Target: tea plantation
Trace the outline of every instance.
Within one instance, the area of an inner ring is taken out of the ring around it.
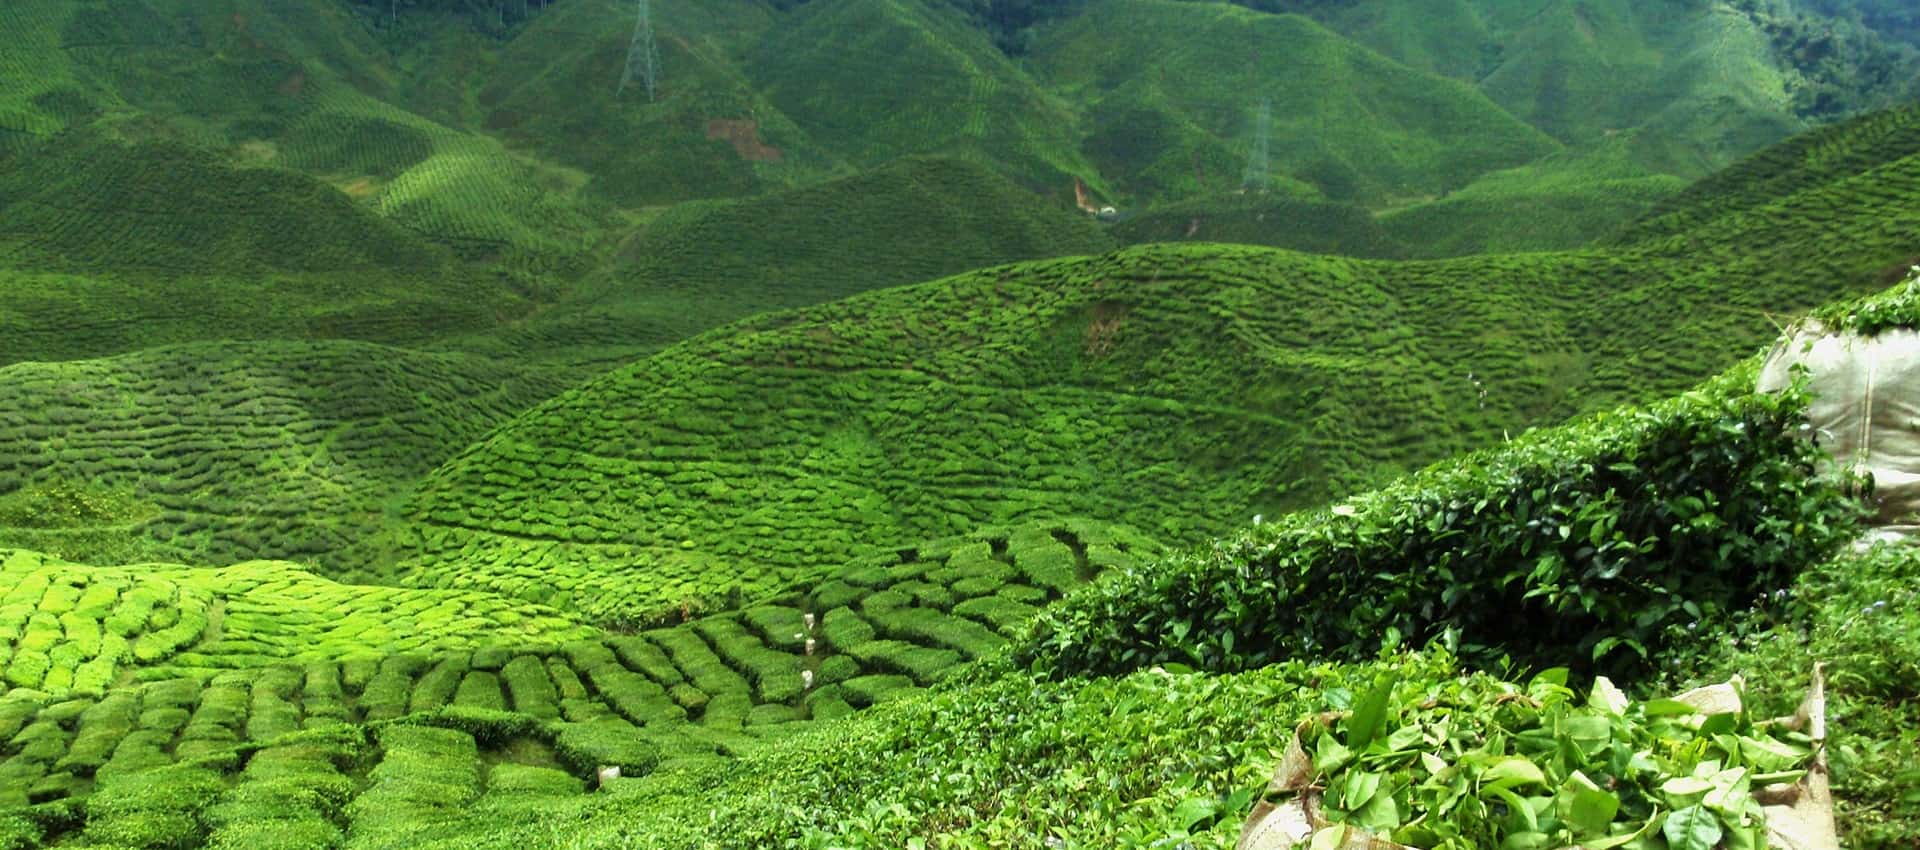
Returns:
[[[1099,574],[1158,554],[1155,545],[1132,532],[1076,522],[983,530],[969,537],[932,541],[843,567],[824,580],[676,627],[597,637],[546,609],[509,605],[481,594],[336,586],[280,564],[247,564],[215,571],[159,566],[108,568],[78,566],[23,552],[7,553],[0,568],[14,588],[0,603],[0,623],[18,623],[7,694],[0,707],[0,807],[35,804],[26,816],[41,829],[81,829],[96,837],[120,829],[177,829],[172,841],[220,840],[222,801],[254,799],[266,765],[293,758],[342,788],[318,820],[349,829],[393,830],[415,804],[441,803],[415,820],[445,819],[450,804],[579,791],[597,768],[615,764],[632,776],[686,769],[743,755],[812,721],[833,719],[879,703],[908,699],[1008,646],[1037,611]],[[128,807],[172,812],[157,826],[119,811],[122,795],[146,793],[150,802]],[[451,801],[409,789],[419,778],[454,776]]]
[[[292,850],[626,848],[1227,850],[1268,785],[1298,731],[1322,812],[1424,850],[1738,850],[1757,845],[1755,787],[1830,765],[1844,847],[1909,849],[1920,832],[1920,549],[1858,545],[1871,482],[1836,473],[1807,422],[1808,389],[1754,393],[1755,356],[1804,315],[1867,334],[1920,326],[1920,117],[1908,15],[1820,3],[1426,0],[9,0],[0,4],[0,850]],[[1711,718],[1664,696],[1740,676],[1743,710]],[[1827,733],[1777,723],[1817,679],[1828,689]]]
[[[335,342],[212,343],[154,348],[112,358],[0,366],[0,545],[54,552],[72,559],[106,564],[158,560],[213,564],[264,558],[310,561],[332,576],[363,569],[375,558],[368,541],[384,527],[387,501],[492,427],[562,387],[559,379],[543,371],[460,355],[438,355],[365,343]]]
[[[10,755],[0,766],[19,809],[8,823],[18,841],[133,842],[135,846],[214,846],[245,830],[298,830],[308,847],[375,846],[399,834],[430,847],[587,845],[898,846],[917,840],[995,847],[1038,833],[1072,846],[1180,841],[1225,848],[1293,723],[1314,711],[1343,707],[1385,676],[1406,701],[1457,700],[1496,705],[1526,688],[1462,672],[1443,648],[1343,665],[1292,657],[1234,676],[1154,670],[1122,678],[1047,680],[1015,671],[997,654],[983,599],[1044,604],[1043,586],[1099,567],[1077,565],[1076,552],[1126,554],[1131,538],[1086,528],[1039,526],[926,545],[857,565],[806,591],[669,629],[577,642],[242,670],[121,687],[96,700],[16,690],[0,703]],[[1812,657],[1833,661],[1840,736],[1834,758],[1850,836],[1861,846],[1895,846],[1919,815],[1898,796],[1909,748],[1889,732],[1915,720],[1910,665],[1882,650],[1915,634],[1902,590],[1917,561],[1905,549],[1826,560],[1812,542],[1801,577],[1779,578],[1764,620],[1712,618],[1715,629],[1744,621],[1745,640],[1662,650],[1676,681],[1742,668],[1759,675],[1749,693],[1770,710],[1785,710]],[[1659,444],[1682,454],[1747,440],[1737,430],[1708,427]],[[1555,435],[1571,451],[1611,451],[1604,419]],[[1460,468],[1457,480],[1520,496],[1531,483],[1504,483],[1498,464]],[[1374,523],[1371,515],[1318,512],[1293,523],[1298,528]],[[1740,399],[1737,373],[1712,392],[1791,413],[1797,400]],[[1773,467],[1777,482],[1816,481],[1790,455]],[[584,795],[591,771],[615,764],[626,776]],[[945,653],[947,666],[912,674],[914,652]],[[1734,410],[1693,403],[1684,414],[1708,424]],[[816,729],[814,723],[870,701],[887,704]],[[838,657],[860,673],[821,687]],[[1836,511],[1848,498],[1829,490],[1806,504]],[[985,661],[969,675],[951,676],[953,662],[976,655]],[[1375,595],[1354,585],[1326,609]],[[1130,571],[1147,562],[1123,556],[1109,563]],[[930,694],[911,687],[930,678],[947,680]],[[1226,547],[1214,557],[1242,558],[1246,547]]]
[[[55,694],[98,694],[131,676],[137,678],[305,660],[464,647],[488,639],[558,640],[589,635],[593,631],[552,610],[474,592],[444,592],[333,583],[285,563],[253,562],[217,569],[152,564],[127,567],[83,566],[20,550],[8,550],[0,568],[9,585],[0,614],[13,645],[3,672],[10,686]]]
[[[1367,262],[1246,247],[1150,245],[1106,255],[1003,267],[750,320],[698,337],[561,395],[525,414],[433,473],[410,504],[403,579],[415,585],[484,587],[577,610],[590,619],[654,618],[681,605],[803,580],[811,569],[871,550],[871,540],[940,536],[1011,519],[1090,515],[1144,529],[1171,543],[1194,543],[1262,515],[1314,504],[1536,424],[1680,389],[1770,342],[1783,318],[1839,296],[1880,288],[1920,239],[1920,219],[1907,199],[1920,189],[1920,110],[1909,109],[1831,131],[1830,139],[1861,133],[1877,140],[1853,167],[1829,167],[1766,203],[1701,219],[1695,228],[1602,251],[1489,256],[1420,263]]]

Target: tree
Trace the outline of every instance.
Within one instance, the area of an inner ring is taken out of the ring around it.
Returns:
[[[651,0],[636,0],[636,23],[622,77],[615,96],[622,94],[627,87],[637,79],[645,86],[650,102],[656,98],[659,58],[651,18]]]

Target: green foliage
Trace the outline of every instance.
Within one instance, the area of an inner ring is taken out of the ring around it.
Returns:
[[[20,489],[0,495],[0,545],[58,551],[69,559],[103,562],[180,561],[219,564],[262,558],[320,560],[333,575],[367,567],[376,552],[368,545],[387,517],[386,500],[500,422],[556,390],[561,384],[542,371],[500,366],[471,356],[423,354],[369,344],[276,342],[164,347],[104,360],[0,366],[0,463],[11,470]]]
[[[1117,672],[1174,662],[1215,670],[1247,669],[1291,657],[1357,657],[1398,636],[1420,643],[1443,636],[1479,662],[1508,656],[1530,663],[1571,660],[1608,669],[1629,669],[1663,650],[1671,626],[1719,620],[1758,593],[1787,585],[1798,570],[1829,555],[1854,532],[1858,508],[1837,482],[1815,474],[1822,454],[1804,435],[1804,395],[1752,393],[1750,369],[1738,369],[1685,396],[1643,410],[1625,409],[1556,429],[1534,432],[1497,451],[1470,454],[1329,510],[1304,512],[1188,555],[1094,584],[1045,616],[1017,659],[1060,675]]]
[[[94,567],[67,563],[35,553],[0,549],[0,575],[13,583],[0,597],[0,637],[17,642],[10,659],[0,653],[11,685],[98,696],[130,669],[148,677],[302,661],[328,661],[408,651],[444,651],[517,635],[520,639],[557,641],[589,636],[595,631],[553,611],[470,592],[417,590],[337,584],[285,563],[255,562],[218,570],[151,564],[134,567]],[[369,702],[377,702],[392,684],[377,677],[366,686]],[[298,677],[277,687],[281,699],[302,685]]]
[[[1372,258],[1395,258],[1408,254],[1408,248],[1387,232],[1368,210],[1356,205],[1292,197],[1248,194],[1219,197],[1191,198],[1172,203],[1156,205],[1113,226],[1112,234],[1127,245],[1154,242],[1200,241],[1264,245],[1308,252]]]
[[[764,311],[821,303],[872,289],[909,284],[1003,262],[1100,252],[1113,246],[1090,220],[1060,202],[1049,202],[1019,187],[984,163],[953,157],[911,157],[816,185],[757,197],[676,205],[647,222],[606,272],[592,276],[570,302],[501,337],[498,345],[515,352],[529,346],[592,357],[602,351],[656,350],[726,322]],[[883,252],[871,251],[871,245],[899,246]]]
[[[1313,186],[1329,199],[1370,205],[1430,195],[1466,184],[1475,174],[1523,163],[1556,150],[1557,144],[1467,86],[1401,65],[1300,17],[1263,15],[1219,4],[1198,7],[1164,0],[1104,0],[1038,33],[1031,60],[1038,73],[1077,98],[1093,127],[1084,147],[1100,172],[1116,176],[1116,188],[1127,197],[1157,200],[1231,188],[1244,168],[1252,119],[1264,97],[1272,102],[1271,157],[1276,172]]]
[[[1565,685],[1567,671],[1561,667],[1489,695],[1484,682],[1406,683],[1385,676],[1364,692],[1345,694],[1354,708],[1332,723],[1303,723],[1298,758],[1291,751],[1281,770],[1297,769],[1288,794],[1324,788],[1324,798],[1313,803],[1326,819],[1413,846],[1449,850],[1502,846],[1585,846],[1632,842],[1641,836],[1664,834],[1670,848],[1757,847],[1765,840],[1765,817],[1754,791],[1765,786],[1797,782],[1812,764],[1813,745],[1804,736],[1776,726],[1761,726],[1745,706],[1708,712],[1671,698],[1635,703],[1604,677],[1596,680],[1586,701]]]
[[[1738,674],[1782,692],[1757,704],[1764,713],[1787,713],[1795,707],[1786,694],[1805,685],[1814,663],[1825,663],[1829,690],[1829,750],[1844,845],[1865,848],[1903,848],[1920,829],[1920,802],[1914,793],[1920,778],[1912,769],[1920,755],[1911,731],[1920,721],[1920,671],[1914,660],[1920,657],[1920,600],[1914,589],[1920,576],[1920,552],[1907,543],[1895,543],[1860,553],[1846,553],[1803,573],[1797,581],[1772,593],[1769,605],[1737,620],[1721,638],[1703,637],[1665,659],[1676,687]]]
[[[1410,263],[1365,262],[1244,247],[1151,245],[1093,258],[1022,264],[738,323],[689,341],[556,397],[435,472],[408,507],[406,581],[487,589],[577,610],[592,620],[652,624],[754,597],[876,550],[880,541],[926,539],[1012,518],[1099,515],[1186,545],[1228,532],[1246,519],[1319,503],[1535,425],[1683,390],[1774,338],[1777,317],[1885,286],[1882,270],[1910,259],[1920,226],[1903,199],[1920,186],[1913,108],[1836,133],[1806,151],[1838,150],[1852,164],[1751,180],[1781,190],[1769,200],[1740,188],[1726,205],[1681,202],[1607,249]],[[1828,237],[1809,244],[1803,236],[1816,221]]]

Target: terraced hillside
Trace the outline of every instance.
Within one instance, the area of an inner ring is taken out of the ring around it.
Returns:
[[[24,547],[97,563],[156,561],[214,564],[273,558],[306,561],[335,576],[374,560],[365,543],[383,525],[393,500],[427,472],[510,417],[557,391],[563,384],[544,373],[466,356],[434,355],[359,342],[257,342],[165,347],[99,360],[0,366],[0,546]]]
[[[1654,174],[1633,161],[1635,137],[1617,136],[1601,143],[1548,156],[1528,165],[1484,175],[1465,187],[1433,201],[1390,211],[1378,217],[1381,229],[1398,243],[1411,246],[1416,256],[1461,256],[1478,253],[1579,249],[1595,242],[1597,234],[1608,234],[1648,216],[1689,185],[1683,179],[1667,174]]]
[[[777,585],[870,547],[866,541],[936,536],[1021,517],[1092,516],[1149,529],[1166,541],[1195,541],[1262,514],[1311,503],[1538,423],[1683,387],[1773,337],[1775,319],[1872,286],[1920,240],[1911,198],[1920,187],[1920,109],[1860,127],[1895,128],[1877,168],[1822,181],[1691,233],[1601,252],[1481,257],[1434,263],[1370,263],[1249,248],[1147,246],[1107,256],[1001,268],[740,323],[668,350],[539,406],[434,473],[412,505],[408,581],[429,585],[494,587],[513,576],[558,576],[571,587],[649,588],[639,615],[693,599]],[[617,614],[598,603],[582,609],[590,618]],[[1820,222],[1818,242],[1807,242],[1807,222]]]
[[[595,632],[552,610],[477,592],[449,592],[336,584],[286,563],[251,562],[222,569],[155,564],[119,567],[82,566],[23,550],[0,550],[0,573],[8,589],[0,597],[1,642],[8,646],[4,668],[7,687],[41,692],[51,697],[98,696],[126,681],[313,660],[333,661],[472,647],[479,642],[557,642],[588,637]]]
[[[323,744],[351,744],[351,752],[328,758],[334,774],[359,780],[324,820],[349,830],[391,830],[418,814],[387,800],[390,774],[417,768],[409,754],[421,746],[442,749],[438,771],[464,777],[466,802],[533,793],[576,793],[599,766],[618,765],[631,777],[745,755],[767,740],[792,736],[803,721],[833,719],[871,705],[910,698],[1009,644],[1041,608],[1108,569],[1131,566],[1158,549],[1130,531],[1069,523],[982,530],[968,537],[928,542],[843,568],[823,582],[678,626],[613,637],[593,637],[544,608],[498,606],[479,594],[346,588],[270,563],[214,570],[80,567],[17,551],[0,560],[17,589],[0,602],[0,623],[23,621],[0,723],[0,808],[86,799],[83,821],[65,828],[105,836],[122,817],[114,801],[137,781],[192,792],[164,806],[196,815],[176,832],[184,841],[219,832],[221,801],[248,799],[261,761]],[[86,686],[57,672],[35,682],[17,681],[49,655],[66,657],[98,644]],[[449,729],[381,725],[404,717]],[[115,592],[132,603],[115,608]]]
[[[358,207],[332,189],[289,172],[236,167],[200,150],[164,142],[126,144],[84,133],[23,151],[0,175],[0,274],[7,283],[0,297],[0,363],[117,354],[147,346],[223,336],[256,338],[328,336],[415,343],[454,330],[491,326],[503,314],[522,310],[521,299],[505,288],[478,282],[454,269],[447,253]]]
[[[1353,706],[1368,691],[1449,709],[1458,725],[1478,706],[1526,705],[1541,688],[1567,690],[1564,668],[1507,683],[1463,670],[1443,647],[1375,656],[1371,646],[1349,647],[1370,660],[1345,664],[1286,657],[1237,676],[1157,670],[1125,676],[1046,680],[994,661],[932,693],[909,695],[831,725],[746,723],[719,733],[704,715],[664,721],[680,751],[594,746],[646,740],[652,722],[628,730],[622,693],[638,694],[653,718],[678,718],[666,682],[712,670],[700,653],[675,653],[666,635],[704,634],[740,675],[728,693],[747,690],[755,662],[730,651],[725,617],[629,639],[570,645],[540,664],[527,655],[482,651],[413,681],[406,708],[455,708],[361,730],[339,724],[375,711],[331,708],[345,701],[399,707],[398,688],[375,688],[387,665],[370,672],[224,674],[193,698],[193,682],[158,682],[99,701],[42,702],[27,694],[0,703],[15,754],[1,765],[9,793],[45,801],[9,822],[20,843],[152,835],[189,847],[247,825],[311,830],[319,846],[372,844],[392,834],[431,848],[721,844],[825,846],[1001,845],[1044,834],[1067,846],[1185,844],[1232,847],[1243,815],[1272,777],[1278,748],[1303,717]],[[1830,699],[1847,724],[1833,762],[1849,847],[1904,847],[1919,811],[1900,801],[1913,747],[1899,731],[1915,719],[1911,658],[1885,652],[1888,640],[1913,642],[1912,578],[1920,560],[1907,546],[1811,563],[1773,588],[1797,601],[1761,611],[1750,638],[1661,653],[1685,682],[1719,681],[1732,669],[1754,675],[1744,694],[1757,713],[1786,712],[1795,702],[1813,658],[1832,660]],[[1502,452],[1528,465],[1543,459],[1565,486],[1544,497],[1558,504],[1574,490],[1606,495],[1597,514],[1652,519],[1706,481],[1692,475],[1689,455],[1708,451],[1764,471],[1705,515],[1739,517],[1750,495],[1800,520],[1845,515],[1847,496],[1803,462],[1818,451],[1794,436],[1798,400],[1753,397],[1748,370],[1659,408],[1702,427],[1641,428],[1645,412],[1628,410],[1533,437]],[[1502,545],[1512,541],[1498,525],[1537,482],[1507,478],[1510,466],[1470,458],[1359,501],[1359,512],[1317,511],[1192,554],[1252,581],[1266,576],[1264,558],[1293,556],[1276,539],[1318,526],[1310,540],[1353,542],[1359,558],[1392,556],[1401,532],[1367,533],[1354,525],[1380,523],[1426,534],[1425,523],[1374,509],[1438,483],[1440,501],[1477,491],[1500,509],[1462,513],[1447,533]],[[1332,581],[1306,588],[1330,597],[1315,611],[1336,619],[1357,608],[1422,617],[1429,601]],[[894,584],[858,603],[862,610],[892,592],[928,601],[918,561],[940,547],[928,546],[844,571],[839,584],[889,574]],[[1063,623],[1138,628],[1153,638],[1218,643],[1222,632],[1091,616],[1083,604],[1053,609]],[[1630,450],[1671,487],[1620,498],[1605,453]],[[581,723],[567,705],[568,674],[615,712]],[[944,569],[994,561],[992,539],[953,546]],[[792,607],[777,617],[740,614],[738,622],[762,621],[769,647],[807,610]],[[600,794],[580,794],[585,771],[617,763],[626,775]],[[1813,557],[1842,539],[1844,521],[1819,539],[1786,544],[1791,557]],[[1632,584],[1563,572],[1544,581],[1590,581],[1603,598],[1636,591]],[[1200,592],[1178,600],[1228,616],[1243,599]],[[1076,602],[1124,595],[1132,580],[1083,588]],[[1739,545],[1745,529],[1704,522],[1695,533]],[[333,791],[295,798],[283,790],[295,776]],[[540,724],[496,713],[507,704],[550,719]],[[1708,635],[1728,627],[1722,611],[1699,616]],[[1758,412],[1749,429],[1721,427],[1714,421]],[[293,738],[254,740],[254,732],[292,733],[295,719],[308,730]],[[1638,695],[1673,692],[1645,680],[1628,684]],[[1714,569],[1744,571],[1744,556],[1729,554]],[[1016,571],[1023,560],[1018,530],[1007,537]],[[1604,433],[1650,440],[1633,451]],[[1600,607],[1630,622],[1637,608]],[[293,704],[329,707],[299,717]],[[824,605],[832,581],[810,595]],[[1087,644],[1120,655],[1126,645]]]
[[[1917,57],[1894,46],[1897,35],[1854,26],[1846,3],[1641,4],[1618,0],[1519,4],[1458,0],[1379,0],[1358,4],[1289,0],[1251,0],[1252,4],[1297,9],[1368,46],[1413,66],[1469,82],[1514,114],[1562,140],[1577,144],[1636,129],[1656,129],[1638,140],[1647,161],[1679,169],[1673,172],[1692,177],[1727,164],[1747,144],[1765,144],[1830,112],[1886,106],[1905,96]]]
[[[109,8],[44,0],[23,0],[8,9],[8,61],[35,73],[11,76],[0,102],[18,103],[29,136],[47,137],[61,130],[96,125],[140,138],[172,138],[253,164],[287,167],[328,181],[409,229],[470,251],[546,255],[581,249],[577,232],[589,222],[569,200],[565,174],[511,155],[497,141],[437,123],[392,105],[398,69],[378,42],[340,4],[305,0],[288,3],[230,0],[211,5],[180,0],[142,0]]]
[[[1368,210],[1356,205],[1281,195],[1237,194],[1218,197],[1198,198],[1154,207],[1126,218],[1112,228],[1112,235],[1128,244],[1187,241],[1262,245],[1307,252],[1376,259],[1404,257],[1409,247],[1395,240]]]
[[[1646,151],[1668,142],[1712,149],[1710,159],[1764,142],[1738,108],[1725,138],[1703,140],[1659,124],[1618,136],[1636,172],[1532,161],[1562,146],[1460,81],[1456,59],[1430,61],[1391,38],[1369,41],[1359,22],[1263,14],[1235,6],[1150,0],[1102,0],[1035,32],[1031,58],[1013,63],[952,4],[899,0],[820,0],[776,10],[756,2],[661,2],[657,15],[665,81],[652,101],[614,91],[629,32],[624,9],[606,3],[558,2],[483,32],[417,5],[380,19],[333,0],[142,0],[110,5],[20,0],[5,11],[0,80],[0,276],[0,361],[94,357],[207,338],[347,338],[541,356],[583,368],[612,365],[741,314],[989,264],[1091,249],[1036,219],[1069,209],[1073,179],[1085,180],[1097,201],[1170,202],[1126,238],[1188,238],[1191,205],[1240,186],[1264,101],[1270,99],[1273,189],[1407,207],[1386,221],[1382,244],[1359,210],[1327,207],[1352,234],[1339,240],[1231,223],[1237,213],[1215,210],[1212,237],[1392,255],[1567,247],[1595,237],[1672,186],[1655,172],[1692,172]],[[1633,55],[1647,74],[1704,22],[1607,9],[1595,20],[1597,47]],[[971,177],[934,179],[937,201],[904,192],[828,197],[920,166],[888,162],[932,153],[998,172],[1038,197]],[[1733,83],[1721,64],[1766,64],[1724,36],[1673,114],[1718,115],[1695,107],[1731,87],[1740,105],[1765,99]],[[714,234],[791,250],[706,264],[683,263],[680,247]],[[833,226],[849,242],[900,237],[881,262],[809,250]],[[1475,43],[1548,26],[1511,22],[1475,5]],[[1499,79],[1545,85],[1547,65],[1503,54]],[[1580,38],[1578,11],[1554,3],[1542,21]],[[747,205],[660,210],[688,199],[759,196]],[[968,236],[940,241],[919,233],[964,226]],[[831,207],[825,223],[802,215],[817,202]],[[769,228],[746,240],[732,226]]]
[[[1087,155],[1131,198],[1150,198],[1238,188],[1262,103],[1268,105],[1272,173],[1308,183],[1330,199],[1370,204],[1432,195],[1464,184],[1477,174],[1521,164],[1556,150],[1559,145],[1464,86],[1417,71],[1363,49],[1301,16],[1263,14],[1224,4],[1195,5],[1161,0],[1099,0],[1043,34],[1033,49],[1036,72],[1077,98],[1088,117]],[[1212,186],[1193,184],[1211,174]]]
[[[918,282],[1011,260],[1097,253],[1114,245],[1086,215],[1042,201],[983,164],[941,157],[913,157],[833,181],[753,198],[680,204],[659,213],[629,236],[602,270],[587,278],[562,304],[500,333],[460,341],[461,345],[521,358],[529,350],[570,361],[621,363],[753,313],[820,303],[875,289]]]

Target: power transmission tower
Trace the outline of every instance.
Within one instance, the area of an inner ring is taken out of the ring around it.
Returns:
[[[637,77],[646,88],[650,102],[656,98],[659,57],[651,17],[651,0],[636,0],[636,23],[622,77],[615,96],[621,94]]]
[[[1269,188],[1270,169],[1271,99],[1262,99],[1256,114],[1254,125],[1253,141],[1243,178],[1242,189],[1263,192]]]

